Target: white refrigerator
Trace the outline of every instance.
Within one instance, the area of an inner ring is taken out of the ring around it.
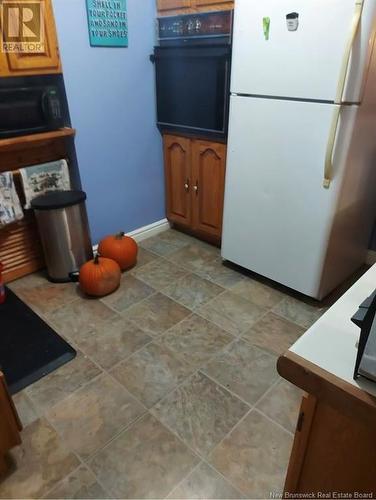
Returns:
[[[376,49],[374,45],[376,25],[376,0],[236,0],[235,11],[230,114],[222,252],[223,258],[309,296],[321,299],[348,277],[365,262],[370,234],[375,216],[376,186]]]

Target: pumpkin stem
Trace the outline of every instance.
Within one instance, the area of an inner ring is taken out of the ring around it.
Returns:
[[[99,253],[97,253],[94,258],[94,264],[98,265],[99,263]]]
[[[125,236],[125,232],[122,231],[122,232],[117,233],[115,237],[117,239],[121,239]]]

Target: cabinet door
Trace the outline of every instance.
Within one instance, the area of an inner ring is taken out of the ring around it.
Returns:
[[[1,48],[0,51],[0,77],[7,76],[8,72],[8,66],[7,61],[6,54],[1,51]],[[1,36],[1,30],[0,32],[0,38]]]
[[[10,74],[31,74],[54,73],[59,73],[62,71],[60,61],[56,30],[51,0],[44,0],[44,51],[32,53],[8,53],[7,55]]]
[[[164,142],[165,171],[166,185],[166,201],[167,217],[170,221],[188,226],[191,224],[191,141],[186,138],[176,136],[164,135]]]
[[[158,0],[157,3],[157,7],[159,11],[176,10],[178,9],[189,8],[191,7],[191,0]]]
[[[196,230],[204,232],[217,238],[221,238],[222,228],[225,176],[226,154],[226,146],[222,144],[204,141],[193,141],[192,180],[194,184],[193,189],[193,225]]]
[[[7,471],[7,465],[4,459],[4,454],[13,447],[21,443],[20,435],[19,433],[22,427],[12,400],[8,392],[3,374],[0,371],[0,476]]]

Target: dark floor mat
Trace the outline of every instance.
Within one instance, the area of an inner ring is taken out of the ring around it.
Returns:
[[[0,370],[4,373],[10,392],[14,394],[76,357],[76,351],[23,302],[10,290],[6,289],[6,302],[0,305]]]

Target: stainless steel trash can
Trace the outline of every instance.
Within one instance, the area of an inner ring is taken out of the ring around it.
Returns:
[[[88,221],[85,203],[86,195],[83,191],[56,191],[38,197],[33,200],[31,205],[35,212],[49,277],[50,281],[60,283],[71,281],[74,274],[78,272],[81,266],[93,257]]]

